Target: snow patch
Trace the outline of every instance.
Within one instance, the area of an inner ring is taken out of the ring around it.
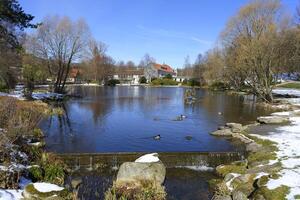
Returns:
[[[267,139],[273,141],[277,143],[278,150],[277,155],[277,160],[271,161],[269,163],[274,163],[280,161],[282,164],[283,169],[279,173],[280,177],[277,179],[270,179],[266,186],[271,190],[279,187],[283,185],[290,187],[290,191],[288,195],[287,194],[287,199],[290,200],[295,199],[294,196],[300,194],[300,144],[300,116],[295,115],[300,111],[296,110],[291,112],[289,117],[291,124],[283,126],[276,128],[274,132],[270,132],[266,135],[263,136],[255,134],[254,136],[256,136],[262,139]],[[299,94],[300,96],[300,89],[298,93],[290,93],[294,95]],[[281,115],[287,114],[285,111]]]
[[[185,168],[197,171],[213,171],[214,169],[215,168],[211,167],[205,165],[202,165],[198,166],[176,166],[176,168]]]
[[[38,191],[43,193],[55,191],[60,191],[64,189],[63,187],[58,186],[54,184],[41,182],[37,182],[39,183],[33,183],[34,188]]]
[[[152,154],[147,154],[142,156],[135,160],[135,162],[140,163],[149,163],[158,162],[160,161],[158,157],[158,153],[150,153]]]
[[[231,185],[232,181],[236,178],[240,176],[242,174],[234,173],[229,173],[234,176],[230,179],[230,180],[225,183],[228,189],[231,191],[233,190],[233,187]]]
[[[281,88],[277,88],[279,89],[275,89],[274,88],[273,93],[281,95],[292,95],[300,97],[300,90],[294,89],[289,89]]]

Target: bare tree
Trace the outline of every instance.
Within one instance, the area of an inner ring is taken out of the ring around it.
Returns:
[[[227,62],[226,68],[228,72],[236,75],[236,72],[242,73],[239,76],[244,78],[247,85],[251,87],[253,93],[257,95],[264,100],[270,102],[273,100],[272,91],[273,86],[276,81],[276,69],[279,65],[279,61],[281,56],[279,53],[278,44],[278,37],[280,30],[279,28],[281,7],[280,2],[276,0],[269,0],[265,1],[261,0],[251,2],[247,5],[241,8],[237,15],[230,20],[225,30],[222,34],[224,48],[228,56],[231,60]]]
[[[61,17],[55,16],[53,17],[48,17],[44,19],[42,25],[38,28],[36,33],[31,36],[34,42],[30,49],[27,49],[29,53],[31,53],[38,57],[43,59],[46,61],[49,73],[54,79],[54,91],[60,93],[64,93],[64,88],[70,69],[71,65],[74,61],[78,61],[85,52],[86,54],[86,50],[90,36],[89,28],[88,27],[84,20],[73,21],[66,17]]]

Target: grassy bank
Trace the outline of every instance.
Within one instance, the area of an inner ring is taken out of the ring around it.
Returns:
[[[276,86],[282,88],[296,89],[300,89],[300,82],[291,82],[287,83],[283,83]]]

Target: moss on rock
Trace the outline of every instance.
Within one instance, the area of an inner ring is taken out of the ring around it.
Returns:
[[[289,191],[289,187],[285,186],[281,186],[277,188],[271,190],[269,189],[265,186],[264,186],[255,191],[254,198],[261,195],[262,196],[267,200],[282,200],[286,199],[286,195],[287,195]]]
[[[217,173],[223,177],[227,176],[225,175],[229,173],[233,173],[244,174],[246,171],[246,167],[242,165],[231,164],[229,165],[221,165],[216,168]]]

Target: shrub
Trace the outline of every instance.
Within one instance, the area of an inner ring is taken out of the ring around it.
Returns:
[[[210,86],[211,89],[216,90],[225,90],[229,89],[228,83],[227,85],[226,83],[219,81],[215,81],[217,82],[213,82]]]
[[[107,80],[109,81],[105,84],[108,86],[115,86],[116,84],[120,84],[120,81],[116,79],[110,79],[112,80]]]
[[[172,79],[173,78],[171,74],[166,74],[163,79]]]
[[[131,199],[138,200],[146,200],[144,199],[151,200],[165,200],[166,198],[166,194],[165,190],[163,186],[154,184],[150,182],[141,182],[141,184],[139,187],[130,185],[125,185],[121,187],[117,187],[115,183],[114,183],[112,187],[107,190],[105,194],[105,200],[127,200]]]
[[[169,79],[156,79],[150,83],[153,85],[177,85],[178,84],[175,80]]]
[[[147,81],[146,77],[142,76],[139,80],[139,83],[143,84],[147,83]]]
[[[43,180],[44,174],[43,170],[39,167],[34,166],[30,168],[29,169],[29,177],[33,180],[31,181],[35,182]]]
[[[61,185],[64,183],[65,173],[65,165],[62,160],[61,161],[58,157],[51,153],[43,153],[41,159],[41,164],[42,168],[44,171],[44,177],[43,179],[48,182],[56,184]]]
[[[0,127],[6,130],[5,136],[9,139],[11,143],[13,143],[22,137],[28,135],[32,135],[36,127],[43,117],[45,117],[48,109],[47,105],[43,103],[33,102],[20,101],[14,98],[8,97],[0,97]]]

